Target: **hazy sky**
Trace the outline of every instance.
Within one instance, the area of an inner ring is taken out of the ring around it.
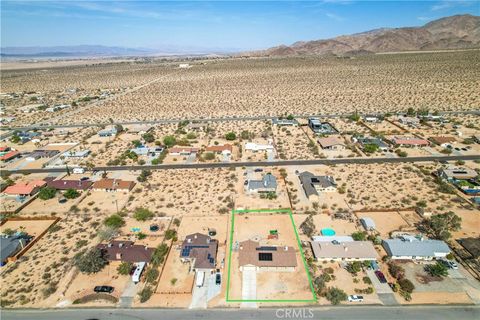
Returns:
[[[257,49],[304,40],[320,39],[385,27],[419,26],[431,20],[450,15],[467,13],[480,15],[480,1],[348,1],[336,0],[314,1],[189,1],[66,1],[17,1],[1,0],[1,46],[44,46],[90,44],[113,46],[159,48],[166,45],[182,47],[234,49]]]

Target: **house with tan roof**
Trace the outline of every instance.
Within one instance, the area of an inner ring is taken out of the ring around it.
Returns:
[[[406,146],[421,147],[428,146],[430,145],[429,141],[424,139],[414,137],[410,137],[406,136],[408,137],[395,137],[391,140],[394,145],[401,146]]]
[[[124,191],[131,191],[135,185],[135,182],[131,181],[126,181],[119,179],[113,179],[105,178],[95,182],[92,187],[93,191],[105,191],[109,192]]]
[[[351,241],[341,242],[333,240],[334,241],[312,241],[310,242],[313,254],[316,261],[328,261],[332,260],[337,261],[373,261],[378,259],[378,254],[371,241]]]
[[[39,191],[41,187],[45,186],[46,182],[42,180],[37,180],[29,182],[26,183],[20,182],[6,188],[3,192],[4,193],[8,195],[15,196],[31,196],[35,194]]]
[[[239,251],[239,265],[240,271],[249,270],[279,272],[294,272],[297,266],[297,259],[295,249],[290,246],[260,246],[259,242],[251,240],[240,242]]]
[[[193,154],[197,154],[199,152],[199,148],[191,147],[174,147],[169,149],[169,154],[173,156],[188,156]]]
[[[206,147],[205,151],[208,152],[210,152],[218,154],[231,155],[231,154],[233,150],[233,146],[229,144],[227,144],[223,145],[211,146]]]
[[[344,150],[346,147],[344,142],[340,139],[334,136],[328,136],[330,137],[319,138],[317,141],[320,145],[322,149],[327,150]]]
[[[456,142],[456,140],[454,137],[446,136],[432,136],[434,137],[430,137],[430,140],[436,144],[442,146],[442,147],[446,147],[451,144]]]

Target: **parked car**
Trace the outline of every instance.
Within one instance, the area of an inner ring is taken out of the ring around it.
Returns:
[[[258,168],[253,171],[255,172],[263,172],[263,170],[264,169]]]
[[[445,266],[450,269],[458,270],[458,265],[454,261],[444,260],[440,260],[440,264],[441,263]]]
[[[97,286],[94,288],[94,292],[99,293],[107,293],[111,294],[114,290],[114,287],[110,286]]]
[[[216,285],[220,285],[221,283],[221,275],[222,274],[218,273],[216,275],[215,281]]]
[[[62,204],[67,202],[67,199],[62,197],[63,198],[61,198],[57,201],[61,204]]]
[[[249,185],[248,184],[248,180],[245,180],[244,183],[245,186]]]
[[[89,177],[83,177],[79,180],[82,181],[90,180],[89,179]]]
[[[381,271],[377,270],[376,272],[375,270],[375,274],[381,283],[387,283],[386,277],[385,276]]]
[[[349,295],[348,297],[348,301],[351,302],[363,302],[363,296],[355,295]]]

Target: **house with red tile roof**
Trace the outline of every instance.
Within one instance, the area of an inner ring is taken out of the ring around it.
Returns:
[[[46,185],[46,182],[42,180],[37,180],[26,183],[17,183],[13,185],[6,188],[3,192],[5,194],[15,196],[30,196],[36,194],[40,189],[42,187]]]
[[[66,190],[70,189],[79,190],[86,190],[90,188],[92,186],[93,182],[89,180],[66,180],[60,179],[62,180],[51,180],[47,181],[47,186],[48,186],[57,190]]]
[[[20,156],[20,152],[18,151],[10,151],[5,154],[1,156],[0,157],[0,161],[5,162],[11,161],[13,159]]]

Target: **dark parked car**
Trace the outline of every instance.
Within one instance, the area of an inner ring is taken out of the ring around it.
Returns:
[[[83,177],[79,180],[82,181],[90,180],[89,179],[89,177]]]
[[[65,198],[61,198],[57,201],[62,204],[67,202],[67,199]]]
[[[114,290],[114,288],[110,286],[97,286],[94,288],[94,292],[99,293],[107,293],[111,294]]]
[[[255,172],[263,172],[263,170],[264,169],[258,168],[253,171]]]
[[[376,272],[375,270],[375,274],[381,283],[387,283],[387,282],[386,278],[382,272],[377,270]]]
[[[216,284],[219,285],[221,284],[221,274],[217,273],[216,276]]]

